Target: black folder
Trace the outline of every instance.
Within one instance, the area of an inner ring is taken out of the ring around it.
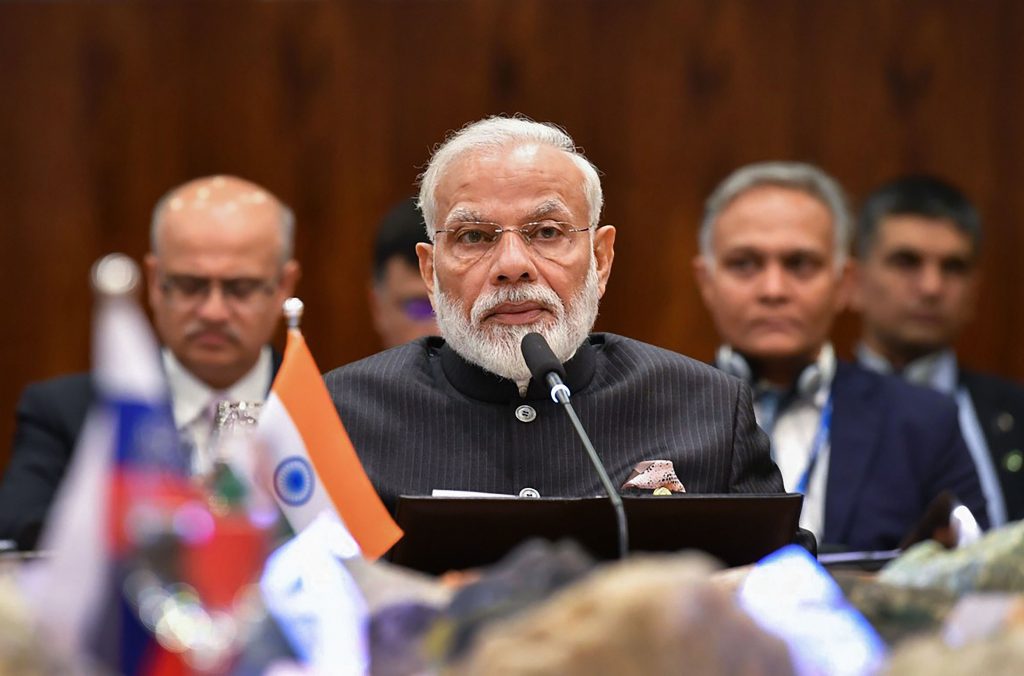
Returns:
[[[505,498],[400,496],[396,510],[396,520],[406,534],[389,553],[394,563],[432,574],[478,567],[496,562],[517,545],[533,537],[551,540],[573,539],[598,559],[614,559],[618,550],[614,513],[607,498]],[[793,541],[798,525],[803,496],[799,494],[685,494],[675,496],[623,496],[628,525],[630,551],[664,552],[691,549],[703,550],[730,566],[747,565]]]

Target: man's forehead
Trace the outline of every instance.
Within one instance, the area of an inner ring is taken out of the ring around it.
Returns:
[[[569,210],[575,201],[585,201],[583,173],[565,151],[542,144],[529,143],[510,146],[469,151],[454,161],[439,183],[435,194],[442,217],[450,220],[449,214],[459,211],[479,215],[482,210],[493,210],[502,206],[511,206],[508,201],[510,197],[516,197],[517,207],[542,215],[558,209]]]
[[[161,264],[202,268],[244,271],[254,267],[262,268],[279,262],[283,245],[281,230],[275,217],[262,213],[257,215],[240,212],[224,214],[207,213],[201,216],[193,212],[168,213],[161,222],[158,232],[158,245],[154,253]]]
[[[828,207],[818,196],[797,187],[772,184],[763,184],[751,187],[734,197],[722,210],[719,220],[731,215],[741,215],[746,218],[758,218],[765,220],[794,219],[804,217],[812,217],[823,218],[831,222],[831,215]]]
[[[713,242],[716,250],[752,249],[765,252],[782,253],[789,251],[831,251],[835,235],[831,215],[826,206],[814,196],[799,190],[773,186],[759,186],[737,197],[721,213],[715,224]]]
[[[527,208],[523,215],[527,220],[538,220],[548,218],[568,217],[571,213],[571,209],[561,197],[556,196],[539,197],[533,202],[534,206]],[[472,221],[485,221],[489,218],[487,204],[484,202],[476,206],[466,203],[455,204],[448,212],[445,222]]]
[[[879,223],[877,241],[882,248],[889,249],[895,248],[910,249],[920,252],[971,255],[973,247],[971,237],[963,231],[950,219],[907,214],[886,216]]]
[[[225,182],[218,178],[197,185],[188,184],[169,198],[163,208],[161,220],[166,221],[205,219],[225,219],[237,214],[244,214],[249,217],[274,214],[280,207],[270,195],[257,186],[245,183]]]
[[[220,234],[226,239],[276,241],[281,239],[281,224],[283,216],[280,204],[266,192],[258,188],[248,188],[231,185],[218,188],[208,185],[191,186],[170,196],[158,214],[157,236],[161,242],[176,241],[204,236],[215,238]]]

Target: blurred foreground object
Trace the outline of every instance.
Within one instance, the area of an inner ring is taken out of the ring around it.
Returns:
[[[434,636],[446,639],[442,652],[445,660],[461,658],[482,630],[493,623],[512,616],[534,605],[550,599],[551,595],[584,578],[595,566],[594,559],[575,542],[570,540],[552,542],[535,539],[527,541],[512,551],[496,564],[486,568],[479,580],[467,585],[456,593],[445,612],[440,633]]]
[[[1019,521],[989,532],[973,544],[950,551],[935,541],[926,541],[912,547],[882,570],[878,578],[879,582],[900,586],[922,588],[941,588],[959,594],[971,591],[1001,591],[1024,592],[1024,521]]]
[[[851,603],[863,614],[888,645],[893,646],[907,638],[938,630],[958,599],[955,594],[945,589],[935,588],[911,588],[881,583],[872,576],[850,571],[833,571],[833,575]]]
[[[931,501],[924,514],[915,526],[900,543],[900,549],[906,550],[913,545],[926,540],[935,540],[950,549],[966,546],[978,541],[982,535],[982,530],[972,512],[949,490],[942,492]]]
[[[966,624],[957,619],[962,606],[977,599],[1016,598],[1024,591],[1024,522],[1017,522],[989,532],[974,544],[955,550],[948,550],[940,543],[930,540],[915,545],[885,567],[876,578],[846,571],[835,571],[836,579],[850,600],[868,619],[891,646],[908,638],[939,631],[945,623],[954,623],[954,631],[948,625],[945,631],[958,635],[978,635],[983,617],[995,611],[973,616]]]
[[[845,598],[840,588],[826,570],[802,547],[790,545],[764,558],[749,572],[738,593],[739,604],[766,631],[785,640],[789,647],[796,673],[807,676],[826,674],[833,676],[869,676],[877,672],[885,659],[886,649],[880,637],[868,622]]]
[[[261,524],[251,521],[242,492],[212,494],[187,480],[188,462],[177,435],[156,340],[134,296],[140,276],[133,261],[115,253],[94,265],[93,282],[96,293],[93,376],[98,394],[41,542],[52,553],[23,568],[20,583],[51,650],[87,673],[223,673],[229,671],[249,639],[262,629],[264,614],[251,584],[266,555],[266,534]]]
[[[1024,624],[1019,623],[1008,630],[988,639],[960,647],[951,647],[938,637],[923,638],[908,642],[895,651],[887,668],[884,673],[891,676],[954,676],[973,675],[998,676],[1018,676],[1024,669]]]
[[[31,676],[57,673],[61,673],[61,667],[31,622],[30,608],[26,607],[5,565],[7,561],[0,561],[0,674]]]
[[[368,670],[370,657],[368,639],[384,649],[374,652],[374,673],[413,673],[423,662],[416,651],[419,639],[442,607],[448,603],[451,592],[437,580],[378,561],[370,563],[361,557],[358,545],[333,512],[325,511],[298,535],[278,549],[269,559],[260,584],[267,607],[302,663],[322,674],[362,674]],[[368,627],[371,612],[380,612],[373,620],[378,630]],[[413,627],[407,624],[410,617],[417,618]],[[405,608],[415,608],[411,616]]]
[[[54,651],[68,660],[96,659],[124,673],[134,673],[147,648],[140,639],[133,655],[120,654],[130,641],[126,638],[113,647],[103,634],[101,618],[113,620],[125,614],[114,572],[119,554],[126,554],[135,535],[148,531],[159,519],[156,511],[138,514],[134,522],[120,519],[129,508],[134,485],[145,484],[144,491],[157,500],[162,474],[173,475],[173,467],[182,468],[176,434],[155,339],[135,297],[140,278],[137,266],[125,256],[113,254],[95,263],[92,280],[96,298],[93,343],[93,376],[99,396],[87,419],[65,479],[57,495],[40,544],[53,554],[23,568],[20,584]],[[115,632],[121,622],[109,622],[108,632]]]
[[[589,577],[526,614],[487,627],[466,659],[452,669],[456,674],[638,674],[669,673],[771,675],[794,673],[785,644],[763,632],[738,606],[733,598],[708,580],[715,565],[704,555],[689,554],[667,557],[639,557],[594,571]]]

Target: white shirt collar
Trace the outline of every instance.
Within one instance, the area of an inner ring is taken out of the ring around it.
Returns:
[[[223,392],[212,389],[186,369],[170,350],[164,348],[161,353],[172,400],[175,425],[180,429],[191,423],[202,413],[215,397],[233,401],[261,401],[265,399],[271,383],[271,372],[272,358],[270,346],[263,346],[255,365],[239,380]]]
[[[912,383],[930,387],[946,394],[951,395],[955,393],[959,378],[958,362],[955,353],[952,349],[945,349],[926,355],[908,363],[900,374]],[[857,358],[859,363],[870,370],[885,374],[893,374],[895,370],[890,362],[862,342],[857,348]]]

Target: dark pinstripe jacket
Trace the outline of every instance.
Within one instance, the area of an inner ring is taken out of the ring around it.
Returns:
[[[598,495],[603,491],[565,414],[536,381],[522,398],[515,384],[467,363],[439,338],[423,338],[329,372],[325,377],[331,396],[374,485],[392,510],[399,494],[428,495],[435,488],[517,494],[524,487],[533,487],[546,497]],[[565,366],[575,408],[617,487],[626,480],[636,462],[655,459],[670,459],[688,493],[782,492],[782,479],[769,454],[769,440],[755,423],[748,385],[709,366],[670,351],[612,334],[593,334]],[[537,413],[528,423],[515,413],[524,404]]]

